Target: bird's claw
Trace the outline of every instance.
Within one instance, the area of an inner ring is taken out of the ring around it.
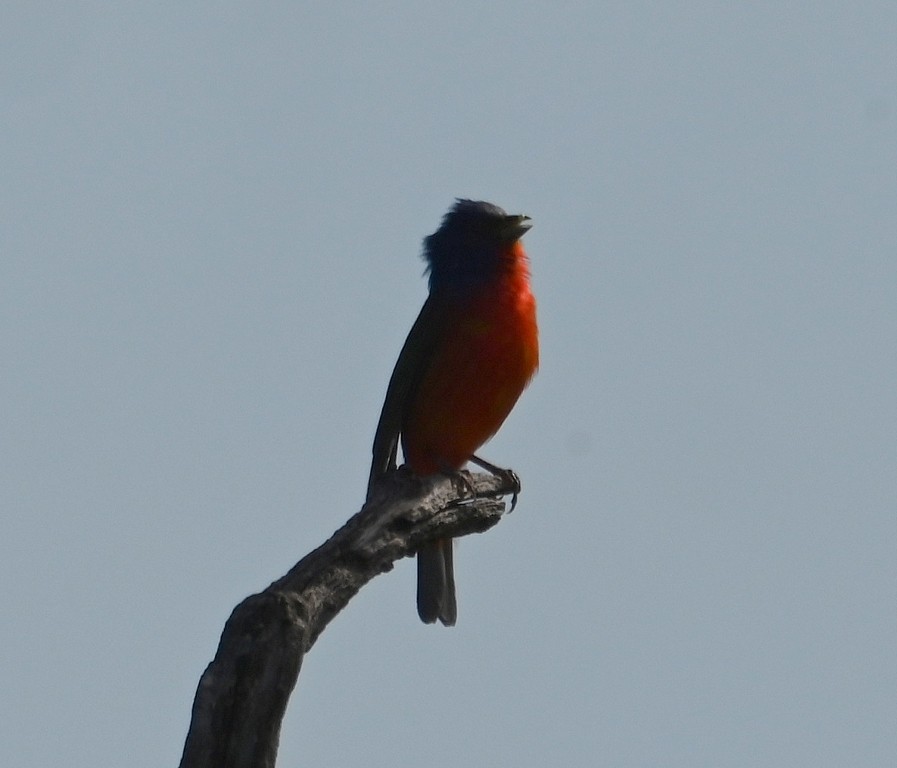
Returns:
[[[455,486],[460,485],[465,496],[468,496],[468,500],[477,498],[477,493],[470,480],[462,470],[444,470],[443,474],[450,478]]]
[[[470,460],[475,464],[500,479],[511,488],[512,497],[510,505],[509,514],[514,511],[517,504],[519,494],[522,488],[519,476],[511,469],[502,468],[495,465],[476,456],[472,456]]]

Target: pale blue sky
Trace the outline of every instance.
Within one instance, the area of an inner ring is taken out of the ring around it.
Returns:
[[[456,196],[483,198],[535,219],[527,238],[542,327],[542,371],[483,456],[519,471],[525,487],[516,513],[491,533],[461,541],[457,556],[460,615],[454,630],[423,626],[414,613],[414,563],[406,561],[362,591],[308,655],[283,728],[280,765],[503,766],[894,766],[897,755],[897,4],[859,3],[186,3],[11,3],[0,16],[2,106],[0,211],[0,505],[0,765],[18,768],[173,765],[179,760],[195,687],[233,605],[276,578],[356,511],[363,498],[372,435],[392,364],[426,293],[419,247]]]

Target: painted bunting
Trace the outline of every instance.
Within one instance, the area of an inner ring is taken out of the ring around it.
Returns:
[[[407,466],[418,475],[457,471],[474,457],[474,453],[498,430],[538,368],[539,355],[535,300],[530,288],[528,259],[519,238],[532,226],[529,216],[511,215],[491,203],[459,199],[444,217],[438,231],[424,239],[424,253],[429,275],[429,295],[407,338],[390,379],[373,446],[373,457],[368,493],[380,476],[395,468],[399,438]],[[457,614],[451,540],[441,540],[425,546],[418,551],[418,613],[423,622],[455,625]]]

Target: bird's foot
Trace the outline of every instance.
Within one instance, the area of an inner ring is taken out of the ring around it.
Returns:
[[[518,500],[518,496],[521,491],[521,483],[518,475],[512,470],[499,467],[474,455],[470,457],[470,461],[490,473],[499,478],[512,488],[512,498],[510,506],[509,513],[514,511]]]
[[[464,471],[459,469],[443,469],[442,473],[453,481],[453,485],[461,487],[461,492],[467,497],[463,501],[468,501],[477,498],[477,493],[470,480]]]

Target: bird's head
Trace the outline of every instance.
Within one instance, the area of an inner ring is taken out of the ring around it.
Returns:
[[[424,257],[428,264],[430,291],[440,291],[464,288],[492,278],[523,256],[522,248],[517,247],[517,241],[533,226],[530,217],[523,215],[509,215],[501,208],[488,202],[458,199],[453,207],[446,213],[438,230],[424,240]]]

